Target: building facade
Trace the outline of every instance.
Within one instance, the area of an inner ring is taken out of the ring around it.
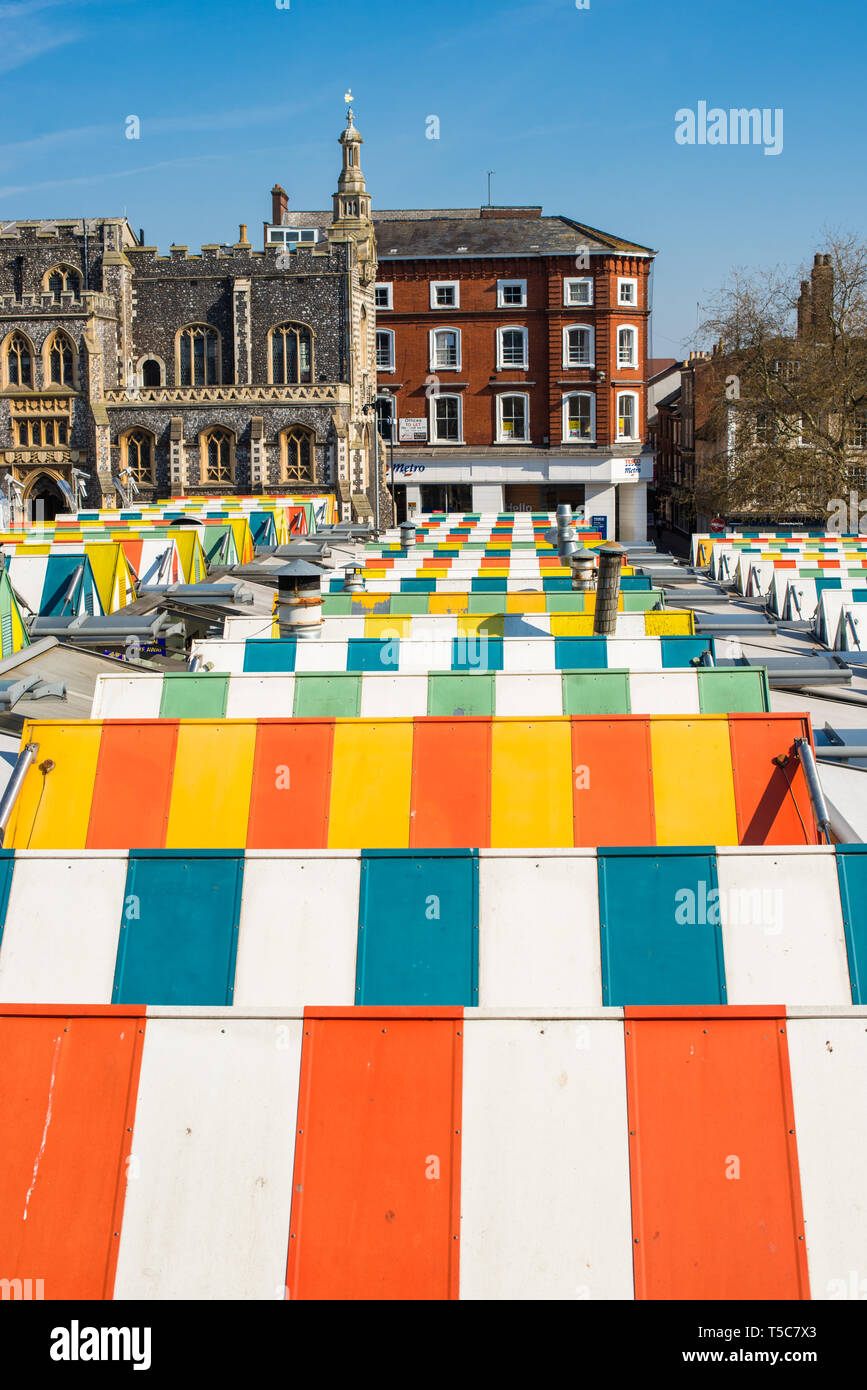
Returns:
[[[604,517],[608,533],[636,540],[646,535],[646,496],[653,458],[646,449],[648,284],[654,252],[559,216],[543,216],[539,206],[375,213],[379,254],[376,325],[380,423],[393,460],[391,475],[400,514],[437,507],[480,510],[550,510],[562,501],[584,508],[586,516]]]
[[[344,519],[359,519],[375,513],[378,448],[373,405],[375,376],[374,299],[376,247],[359,155],[361,140],[350,113],[340,140],[343,161],[331,218],[314,245],[273,243],[255,251],[242,225],[237,243],[204,245],[196,254],[176,244],[163,256],[120,218],[5,223],[0,234],[0,470],[8,495],[42,503],[48,516],[67,508],[74,496],[96,507],[168,495],[334,490]]]

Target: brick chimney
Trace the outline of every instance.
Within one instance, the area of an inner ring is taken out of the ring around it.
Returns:
[[[834,274],[830,255],[817,253],[814,258],[814,263],[811,273],[812,288],[811,293],[812,308],[811,317],[812,331],[817,334],[826,335],[825,340],[830,339],[833,308]]]
[[[288,195],[283,187],[277,184],[271,189],[272,205],[272,225],[282,225],[284,217],[288,210],[288,206],[289,202]]]

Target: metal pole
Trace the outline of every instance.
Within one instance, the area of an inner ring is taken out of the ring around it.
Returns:
[[[597,548],[599,560],[594,621],[594,635],[614,635],[616,631],[618,602],[622,562],[626,549],[614,541],[610,541]]]
[[[394,414],[392,417],[389,438],[389,465],[391,476],[391,484],[390,491],[393,512],[392,525],[396,524],[396,506],[393,453],[394,435],[394,430],[396,421]]]
[[[375,526],[378,535],[380,528],[380,495],[381,473],[380,452],[381,432],[379,415],[374,401],[373,409],[375,432]]]
[[[795,741],[795,748],[803,767],[814,812],[820,832],[825,834],[826,841],[830,843],[830,819],[820,782],[812,749],[808,740],[798,737]]]
[[[0,800],[0,844],[3,843],[7,824],[27,772],[38,755],[39,744],[31,742],[26,745],[19,754],[14,768]]]

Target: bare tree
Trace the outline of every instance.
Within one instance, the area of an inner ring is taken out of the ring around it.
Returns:
[[[850,487],[864,483],[867,460],[867,245],[852,236],[827,233],[827,251],[816,256],[812,268],[791,276],[783,270],[736,271],[709,308],[701,330],[718,344],[696,372],[696,505],[700,511],[777,520],[825,519],[833,499],[846,498]]]

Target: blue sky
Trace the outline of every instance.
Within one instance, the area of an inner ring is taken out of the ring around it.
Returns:
[[[493,169],[493,202],[538,204],[658,249],[654,288],[653,352],[675,356],[690,347],[698,301],[706,301],[735,265],[800,265],[822,246],[823,227],[865,232],[863,5],[853,0],[694,3],[690,0],[593,0],[582,10],[572,0],[415,2],[296,0],[280,10],[274,0],[0,0],[0,73],[5,99],[0,165],[0,219],[123,214],[158,246],[235,240],[240,221],[258,245],[274,181],[284,184],[295,207],[328,207],[337,179],[344,92],[352,87],[369,191],[379,207],[474,206],[486,201],[486,170]],[[709,107],[783,108],[784,141],[778,157],[755,146],[685,146],[675,143],[675,111]],[[440,140],[424,137],[429,115],[440,117]],[[129,115],[141,119],[140,139],[124,136]]]

